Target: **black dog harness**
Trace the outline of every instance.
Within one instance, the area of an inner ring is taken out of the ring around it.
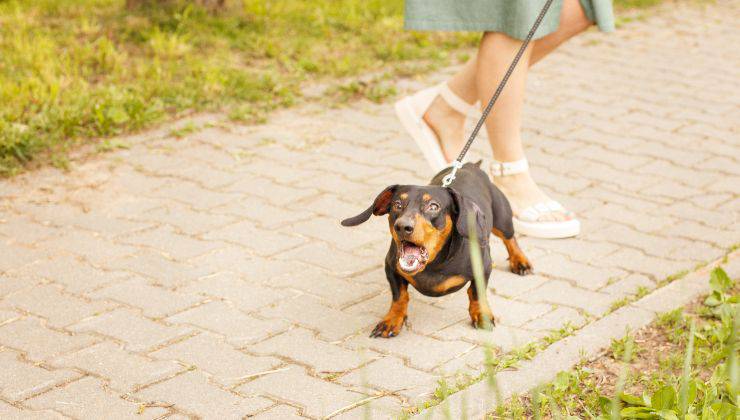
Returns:
[[[483,112],[465,145],[456,160],[452,162],[452,170],[448,175],[444,177],[442,187],[449,187],[454,180],[457,172],[463,165],[463,160],[474,140],[484,123],[491,110],[506,84],[508,80],[539,26],[550,6],[553,0],[547,0],[520,48]]]

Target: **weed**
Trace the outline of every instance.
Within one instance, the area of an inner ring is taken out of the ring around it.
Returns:
[[[172,129],[169,134],[169,135],[180,139],[186,136],[199,130],[199,127],[191,121],[185,124],[181,127]]]
[[[187,0],[172,0],[135,11],[127,11],[120,0],[67,1],[63,0],[24,1],[0,0],[0,102],[5,105],[0,109],[0,176],[14,175],[33,160],[58,153],[54,163],[64,166],[67,147],[94,138],[108,137],[145,128],[187,110],[218,110],[226,107],[230,118],[251,122],[261,122],[268,110],[293,105],[300,96],[301,84],[324,79],[345,78],[382,70],[392,77],[411,70],[408,64],[423,60],[434,65],[413,67],[413,72],[425,71],[450,61],[450,51],[475,44],[480,34],[417,32],[403,30],[403,3],[378,0],[339,0],[332,2],[313,0],[273,2],[246,0],[228,2],[228,9],[216,14]],[[396,93],[392,87],[381,85],[348,87],[347,95],[379,101]]]
[[[130,144],[122,140],[118,139],[105,139],[96,145],[96,150],[99,152],[106,152],[117,149],[130,149]]]
[[[656,6],[663,2],[663,0],[616,0],[614,2],[615,6],[622,8],[647,8]]]
[[[612,302],[608,311],[608,313],[609,313],[613,312],[622,307],[625,306],[630,303],[631,299],[628,297],[626,297],[619,300]]]
[[[635,298],[638,299],[639,299],[645,296],[649,293],[650,293],[650,289],[644,286],[639,286],[637,290],[636,291]]]
[[[351,100],[355,100],[361,98],[365,98],[377,103],[384,101],[385,99],[396,95],[396,91],[395,86],[388,85],[376,80],[371,82],[361,81],[352,81],[329,90],[329,94],[333,94],[338,102],[347,102]]]
[[[675,346],[683,346],[684,350],[661,356],[659,364],[648,371],[630,372],[627,367],[640,361],[642,352],[635,344],[630,334],[619,340],[614,340],[611,347],[613,358],[622,360],[621,374],[610,383],[614,386],[611,396],[602,395],[603,380],[594,376],[589,368],[582,365],[570,371],[559,373],[554,381],[546,385],[535,399],[516,397],[496,409],[489,417],[526,418],[542,411],[544,417],[553,418],[565,417],[604,419],[640,418],[651,419],[724,419],[737,418],[738,412],[740,374],[738,370],[737,333],[739,324],[737,290],[734,283],[720,267],[711,272],[710,281],[712,292],[696,311],[701,317],[687,315],[681,308],[662,315],[653,325]],[[642,389],[641,395],[624,391],[629,387],[632,391]],[[532,405],[536,401],[540,402],[536,410]]]
[[[614,339],[611,344],[610,349],[612,353],[612,357],[617,360],[621,360],[627,363],[632,362],[634,358],[639,352],[639,348],[634,342],[628,332],[628,334],[624,337],[620,339]]]

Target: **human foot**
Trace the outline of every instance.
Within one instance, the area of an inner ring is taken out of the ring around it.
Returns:
[[[423,90],[399,100],[395,105],[396,114],[404,128],[416,143],[430,167],[436,172],[448,167],[462,148],[463,144],[463,134],[465,119],[468,114],[477,108],[466,102],[450,90],[446,82]]]
[[[503,192],[509,201],[512,207],[512,211],[515,216],[519,216],[526,209],[541,203],[545,203],[553,201],[536,185],[529,172],[523,173],[514,174],[503,176],[494,176],[493,181],[496,186]],[[564,209],[544,212],[535,220],[541,222],[566,221],[575,218],[572,213]]]
[[[423,120],[428,124],[436,136],[442,150],[445,158],[448,163],[456,159],[464,144],[464,131],[465,115],[460,113],[453,108],[439,95],[434,100],[423,116]]]

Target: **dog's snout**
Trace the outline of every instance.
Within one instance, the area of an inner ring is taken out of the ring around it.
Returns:
[[[402,234],[407,234],[407,235],[412,233],[414,229],[414,223],[412,219],[403,217],[399,219],[395,222],[394,227],[397,233]]]

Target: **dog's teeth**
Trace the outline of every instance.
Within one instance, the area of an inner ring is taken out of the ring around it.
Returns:
[[[401,268],[405,271],[414,271],[418,268],[420,264],[419,260],[415,259],[410,262],[406,259],[405,258],[401,258],[400,260],[399,258],[399,264]]]

